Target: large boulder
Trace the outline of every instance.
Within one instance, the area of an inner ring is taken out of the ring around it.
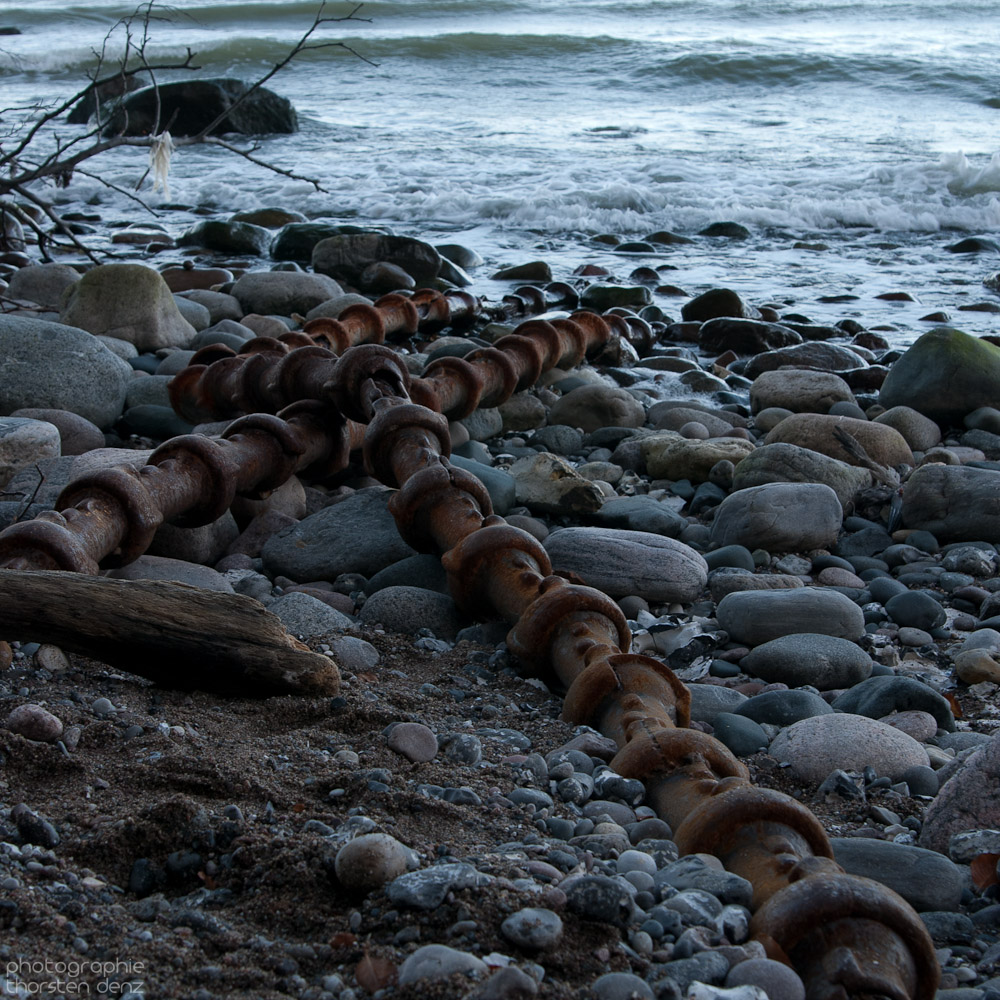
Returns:
[[[869,471],[804,447],[785,443],[762,445],[736,464],[732,490],[738,491],[768,483],[822,483],[831,488],[837,495],[842,507],[846,507],[857,493],[872,486],[872,476]]]
[[[269,252],[272,236],[267,228],[249,223],[219,220],[207,220],[196,224],[180,236],[176,242],[181,246],[193,246],[228,254],[261,256]]]
[[[856,465],[860,464],[837,439],[834,432],[836,428],[846,432],[858,441],[871,459],[882,465],[891,467],[901,464],[914,465],[913,454],[902,435],[892,427],[858,418],[812,413],[797,413],[780,421],[765,437],[764,444],[789,443]]]
[[[904,485],[902,513],[903,523],[910,528],[929,531],[940,541],[981,541],[1000,542],[1000,472],[967,466],[948,466],[940,464],[929,464],[916,469]]]
[[[271,314],[289,316],[294,312],[304,314],[321,303],[340,295],[342,291],[338,283],[326,275],[295,271],[263,271],[246,273],[236,281],[231,293],[239,302],[245,313]]]
[[[657,603],[693,601],[706,584],[708,569],[705,560],[694,549],[674,539],[646,532],[594,527],[570,527],[556,530],[547,537],[544,544],[556,571],[574,571],[588,584],[614,597],[635,595]]]
[[[881,388],[880,403],[887,408],[903,405],[911,407],[944,427],[960,425],[965,415],[982,406],[992,406],[997,402],[1000,379],[1000,347],[952,328],[938,327],[921,336],[892,367]]]
[[[107,428],[120,416],[125,398],[126,388],[132,377],[132,367],[106,348],[98,339],[84,330],[52,322],[23,317],[0,316],[0,414],[7,414],[26,407],[68,410],[86,418],[99,427]]]
[[[253,135],[274,133],[291,134],[297,130],[297,116],[289,101],[266,88],[260,87],[252,91],[244,81],[226,78],[198,80],[184,80],[141,89],[125,96],[111,113],[104,131],[105,135],[125,134],[131,136],[147,135],[161,131],[169,124],[170,133],[177,136],[192,136],[201,133],[217,119],[222,118],[209,134],[239,133]]]
[[[342,235],[363,232],[382,232],[377,230],[368,229],[351,224],[342,224],[316,221],[318,222],[292,222],[282,227],[274,237],[271,247],[271,254],[274,260],[307,263],[311,261],[314,248],[322,240]]]
[[[320,241],[313,248],[312,265],[315,272],[357,285],[366,267],[373,263],[382,262],[396,265],[401,268],[419,284],[430,282],[436,278],[441,267],[442,258],[433,246],[413,238],[368,232],[333,236]]]
[[[181,314],[170,289],[158,272],[139,264],[115,263],[96,266],[69,288],[60,316],[61,323],[99,335],[105,335],[132,343],[140,352],[152,352],[162,348],[175,347],[184,348],[195,338],[196,330]]]
[[[837,540],[843,518],[843,510],[836,494],[828,485],[808,483],[771,483],[737,491],[725,498],[717,509],[710,532],[713,548],[736,544],[752,549],[762,548],[770,552],[801,551],[832,546]]]

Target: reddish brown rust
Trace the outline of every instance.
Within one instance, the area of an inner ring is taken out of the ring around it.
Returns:
[[[535,539],[492,514],[482,485],[449,464],[448,415],[473,410],[483,399],[498,400],[554,365],[572,365],[609,338],[608,324],[592,314],[577,314],[568,320],[532,321],[462,365],[439,365],[423,380],[413,380],[395,354],[376,344],[350,348],[337,362],[312,346],[305,361],[270,363],[271,345],[259,342],[235,370],[227,358],[181,382],[187,397],[225,407],[235,403],[213,398],[224,376],[203,376],[220,365],[233,400],[281,402],[306,386],[347,418],[371,424],[365,440],[365,464],[386,484],[401,487],[391,506],[404,536],[424,551],[440,551],[455,599],[470,614],[499,616],[514,625],[507,640],[512,651],[535,670],[549,670],[567,690],[566,718],[598,726],[621,745],[613,769],[647,784],[647,801],[673,828],[681,850],[713,852],[729,868],[754,886],[754,932],[773,956],[789,961],[802,973],[810,1000],[834,1000],[878,994],[900,1000],[932,998],[939,976],[932,942],[912,909],[882,886],[843,874],[833,861],[829,843],[815,816],[793,798],[751,786],[746,768],[717,740],[687,728],[687,694],[662,663],[629,653],[632,638],[618,605],[600,592],[553,575],[547,554]],[[94,478],[71,488],[75,507],[44,520],[16,526],[0,535],[0,564],[52,565],[92,572],[102,558],[132,558],[163,517],[206,524],[236,495],[273,487],[289,475],[317,463],[335,469],[358,438],[355,425],[345,418],[330,436],[308,406],[277,418],[260,414],[238,421],[219,439],[188,437],[165,443],[141,472]]]

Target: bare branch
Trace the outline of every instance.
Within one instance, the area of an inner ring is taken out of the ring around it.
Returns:
[[[252,152],[258,147],[254,146],[250,151],[241,149],[217,137],[207,136],[202,140],[203,144],[217,146],[243,158],[249,162],[290,179],[304,181],[310,183],[317,192],[330,193],[327,189],[323,187],[317,179],[295,173],[253,156]]]

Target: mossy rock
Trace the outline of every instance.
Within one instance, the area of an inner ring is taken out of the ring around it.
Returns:
[[[908,406],[927,416],[943,427],[960,425],[967,414],[981,407],[995,404],[1000,393],[1000,347],[950,327],[937,327],[920,337],[892,367],[881,388],[879,403],[888,409],[897,406]]]

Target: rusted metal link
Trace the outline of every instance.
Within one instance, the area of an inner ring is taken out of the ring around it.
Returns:
[[[493,347],[478,348],[463,358],[443,357],[429,363],[422,379],[411,380],[400,358],[386,347],[378,356],[405,376],[407,394],[413,401],[458,420],[482,406],[497,406],[517,391],[533,385],[544,371],[552,367],[571,368],[606,344],[613,333],[621,335],[626,328],[620,317],[603,318],[592,312],[577,312],[564,319],[530,320],[519,325],[514,333],[500,338]],[[172,378],[169,389],[174,410],[193,423],[225,419],[249,412],[275,412],[299,399],[321,399],[332,403],[351,419],[360,420],[360,412],[351,406],[350,393],[342,388],[347,371],[333,352],[320,346],[294,347],[284,341],[257,337],[236,354],[227,349],[206,348],[193,357],[189,366]]]
[[[456,604],[477,617],[499,617],[512,624],[508,646],[530,668],[553,675],[567,690],[564,715],[569,722],[590,724],[613,738],[621,748],[611,765],[618,773],[644,781],[650,806],[670,824],[681,852],[710,852],[753,885],[753,933],[772,957],[791,963],[803,977],[810,1000],[886,997],[896,1000],[931,1000],[940,978],[932,942],[917,915],[902,899],[878,883],[846,875],[835,864],[825,831],[807,808],[787,795],[751,786],[746,767],[714,738],[687,728],[689,693],[660,661],[630,653],[631,635],[619,606],[603,593],[554,575],[547,553],[536,539],[492,514],[488,494],[476,478],[450,465],[447,416],[534,380],[548,366],[574,364],[611,334],[606,322],[588,313],[564,321],[527,323],[476,358],[466,359],[475,379],[462,366],[440,366],[422,380],[411,379],[403,362],[385,347],[370,345],[348,348],[321,384],[321,402],[283,410],[281,418],[258,414],[233,423],[222,438],[181,437],[160,447],[141,472],[95,477],[68,489],[72,509],[0,533],[0,565],[67,568],[91,573],[106,556],[122,561],[133,556],[161,519],[180,516],[193,525],[211,520],[239,493],[271,488],[291,473],[318,464],[328,470],[342,464],[365,423],[364,456],[368,472],[398,489],[389,504],[404,538],[420,551],[440,552]],[[265,372],[264,382],[237,386],[243,400],[277,396],[276,382]],[[311,347],[309,357],[328,365]]]
[[[268,494],[297,472],[309,472],[321,478],[346,466],[351,450],[361,445],[363,429],[344,420],[340,414],[318,401],[303,400],[283,410],[280,415],[251,414],[233,422],[220,437],[186,435],[168,440],[151,454],[148,464],[137,471],[128,465],[104,470],[74,481],[58,496],[56,510],[39,513],[34,520],[17,523],[0,532],[0,566],[13,569],[57,569],[96,575],[99,568],[126,565],[146,551],[160,523],[170,521],[186,528],[211,523],[227,511],[236,495],[255,497]]]

